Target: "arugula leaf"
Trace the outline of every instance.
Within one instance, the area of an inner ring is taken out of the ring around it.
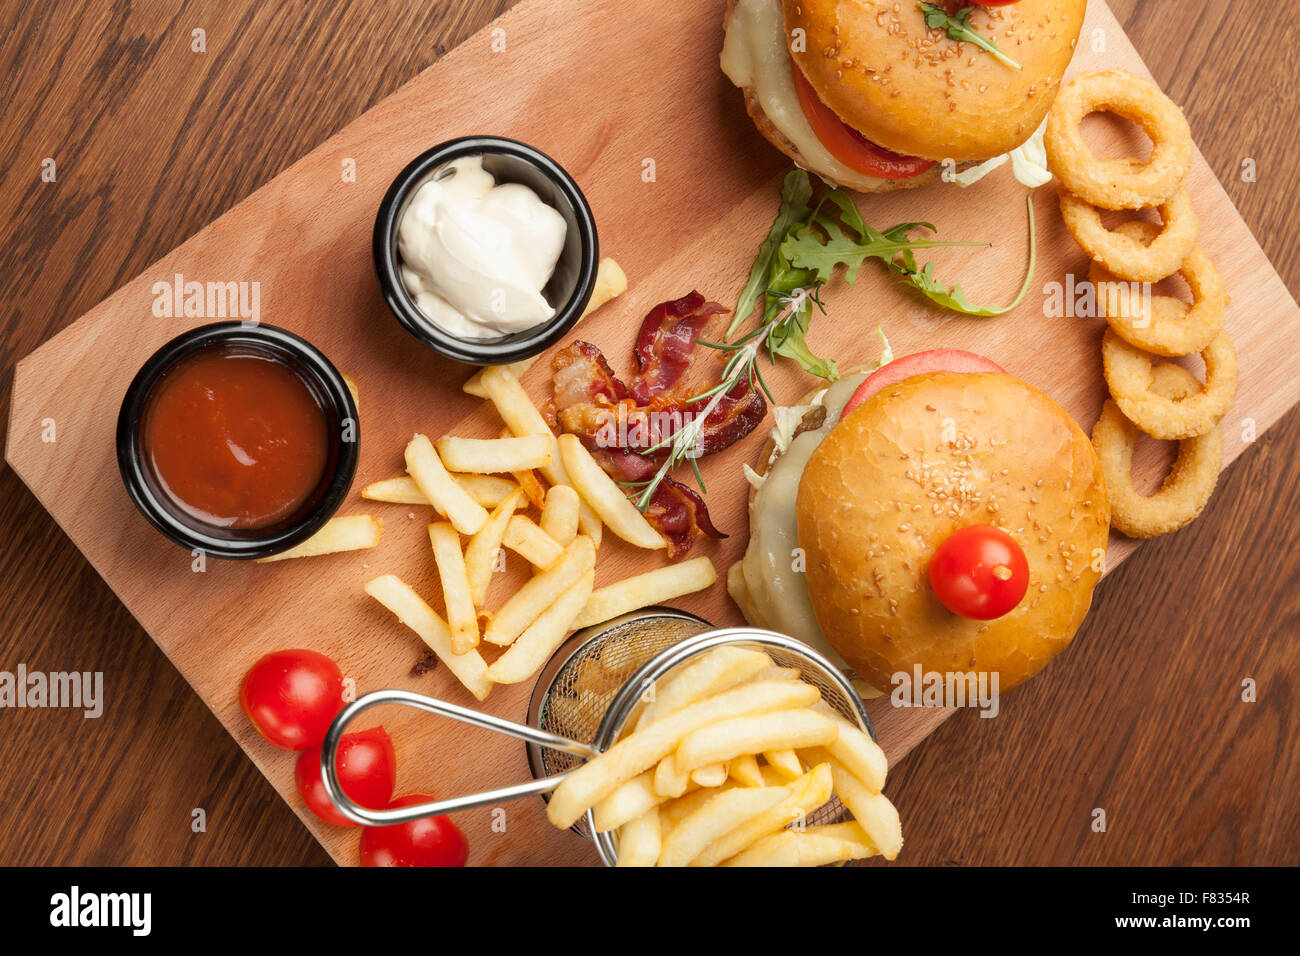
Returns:
[[[846,284],[853,285],[864,260],[872,257],[889,263],[897,256],[911,249],[968,245],[988,245],[984,243],[964,242],[960,243],[909,239],[906,234],[908,228],[923,227],[933,231],[935,227],[924,223],[910,223],[895,227],[885,234],[865,225],[860,239],[849,235],[841,226],[818,217],[816,221],[828,236],[824,242],[816,230],[805,226],[797,229],[782,243],[781,252],[795,266],[811,270],[819,282],[828,282],[837,266],[843,266]]]
[[[752,313],[760,298],[770,287],[775,275],[779,273],[776,257],[782,239],[792,227],[807,218],[812,194],[812,184],[807,171],[796,168],[785,177],[782,188],[780,205],[776,219],[762,244],[733,314],[733,320],[727,332],[727,338],[733,335],[739,325]]]
[[[926,24],[930,29],[944,29],[950,39],[970,42],[988,52],[1005,65],[1018,70],[1022,69],[1021,65],[1001,51],[995,42],[976,32],[969,24],[969,19],[972,12],[978,8],[974,5],[969,5],[950,15],[945,10],[934,3],[921,2],[920,6],[924,15]]]
[[[932,301],[948,309],[973,316],[988,317],[1005,314],[1018,306],[1027,294],[1036,268],[1036,231],[1032,197],[1028,197],[1029,262],[1024,281],[1015,300],[1002,308],[979,306],[971,303],[959,285],[954,284],[950,289],[934,276],[933,263],[929,263],[918,269],[916,261],[910,250],[906,250],[896,259],[891,259],[888,264],[892,270],[902,276]]]

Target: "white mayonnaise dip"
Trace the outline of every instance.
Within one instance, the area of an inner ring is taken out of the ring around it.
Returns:
[[[401,279],[422,313],[448,333],[461,338],[489,338],[529,329],[554,317],[555,311],[540,293],[552,275],[564,245],[567,227],[563,216],[524,184],[496,183],[491,173],[483,168],[481,155],[456,159],[418,189],[404,213],[397,229]]]

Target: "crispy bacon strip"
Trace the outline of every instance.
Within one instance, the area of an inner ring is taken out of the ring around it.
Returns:
[[[695,291],[682,298],[656,306],[644,320],[635,345],[637,373],[627,385],[617,378],[598,347],[578,340],[555,355],[553,405],[555,421],[563,431],[578,435],[608,473],[623,482],[644,482],[658,471],[672,435],[709,403],[687,401],[717,381],[713,353],[700,354],[697,339],[714,340],[722,335],[727,311]],[[701,496],[682,484],[666,478],[657,488],[647,508],[647,519],[666,537],[673,559],[687,552],[699,536],[725,537],[713,524]],[[718,403],[703,425],[695,451],[699,457],[724,449],[751,432],[766,416],[766,402],[760,392],[741,380]],[[666,446],[647,454],[643,451],[661,445]]]
[[[630,390],[637,404],[646,405],[655,396],[668,391],[681,382],[691,363],[698,339],[711,340],[722,324],[714,319],[729,314],[721,305],[707,300],[696,290],[684,297],[658,305],[648,314],[641,327],[635,347],[635,355],[638,371]]]

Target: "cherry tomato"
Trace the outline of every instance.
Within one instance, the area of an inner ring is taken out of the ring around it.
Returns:
[[[836,159],[855,171],[878,178],[896,180],[911,178],[924,172],[935,165],[935,161],[895,153],[873,143],[842,121],[820,98],[801,70],[796,65],[793,70],[800,106],[818,139]]]
[[[915,375],[941,371],[970,372],[1004,372],[1002,368],[983,356],[959,350],[947,349],[935,349],[912,354],[891,361],[870,375],[858,388],[845,406],[841,416],[845,417],[872,395],[884,388],[898,383]]]
[[[1027,591],[1029,580],[1027,559],[1020,545],[1008,533],[989,525],[972,525],[954,532],[940,545],[930,563],[929,576],[932,587],[941,602],[953,613],[976,620],[989,620],[1003,616],[1017,606]]]
[[[396,778],[396,757],[391,739],[382,726],[342,736],[340,740],[336,762],[340,783],[346,795],[361,806],[373,809],[384,808],[392,797]],[[335,825],[351,827],[359,825],[343,815],[328,797],[323,783],[320,764],[322,744],[302,752],[296,763],[295,777],[299,794],[309,809],[322,820]]]
[[[432,816],[406,823],[383,827],[368,826],[363,830],[360,843],[360,859],[363,866],[386,867],[460,867],[466,864],[468,856],[468,842],[463,832],[445,816]],[[394,799],[388,808],[408,806],[433,800],[429,795],[411,794]]]
[[[343,706],[343,677],[336,663],[324,655],[311,650],[292,649],[270,653],[256,662],[245,677],[241,690],[241,706],[263,737],[276,746],[291,750],[304,750],[317,745],[322,741],[332,719]]]
[[[971,0],[971,2],[983,6],[998,6],[1009,5],[1020,0]]]

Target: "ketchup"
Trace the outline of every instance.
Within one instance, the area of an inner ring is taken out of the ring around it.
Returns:
[[[317,489],[325,471],[329,450],[329,428],[324,410],[304,380],[284,362],[267,353],[243,346],[212,346],[182,360],[161,379],[150,398],[143,424],[143,452],[165,494],[182,510],[205,524],[234,529],[260,529],[291,517]]]

